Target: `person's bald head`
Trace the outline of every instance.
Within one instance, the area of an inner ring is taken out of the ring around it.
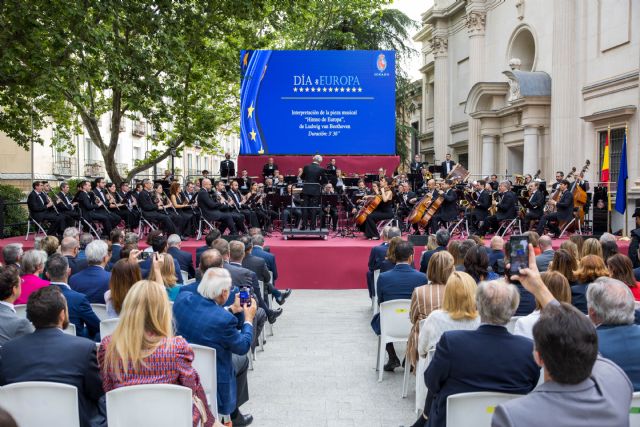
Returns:
[[[543,251],[548,250],[552,248],[552,238],[546,235],[544,235],[539,238],[538,243],[539,246],[542,252]]]
[[[202,253],[200,260],[199,269],[203,274],[207,269],[213,267],[219,267],[219,268],[223,267],[223,258],[219,251],[215,249],[208,249]]]
[[[203,188],[207,190],[207,191],[211,189],[212,185],[211,180],[207,178],[205,178],[202,180],[201,187]]]
[[[79,242],[76,238],[72,237],[64,237],[61,243],[61,251],[62,255],[70,255],[75,256],[75,250],[79,248]]]

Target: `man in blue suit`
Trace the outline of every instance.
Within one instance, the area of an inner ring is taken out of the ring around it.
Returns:
[[[154,252],[162,254],[167,253],[167,238],[162,235],[159,235],[152,238],[152,248]],[[143,278],[147,278],[151,270],[151,257],[149,257],[139,264]],[[184,283],[182,276],[180,272],[180,266],[178,261],[174,256],[173,258],[174,266],[177,283],[182,284]]]
[[[388,241],[392,238],[401,236],[400,228],[387,226],[382,229],[381,237],[383,242],[379,245],[372,248],[369,256],[367,276],[366,276],[369,293],[369,297],[371,298],[375,295],[374,284],[374,271],[380,269],[384,260],[386,258],[388,246]]]
[[[98,303],[105,304],[104,294],[109,289],[109,285],[111,274],[104,269],[109,261],[108,248],[107,243],[101,240],[95,240],[88,245],[85,251],[89,267],[71,276],[69,284],[72,289],[85,295],[90,303]]]
[[[124,243],[124,231],[118,228],[115,228],[111,231],[109,239],[111,243],[111,257],[106,267],[106,271],[111,271],[115,263],[120,259],[122,247]]]
[[[425,406],[425,414],[429,414],[428,421],[421,417],[424,423],[415,425],[426,425],[430,427],[446,427],[446,404],[448,396],[460,393],[487,391],[521,394],[528,394],[536,385],[539,378],[540,370],[533,357],[533,342],[527,338],[510,334],[505,327],[519,304],[519,294],[515,286],[499,281],[481,282],[477,288],[476,300],[482,324],[476,331],[465,331],[461,330],[445,332],[438,343],[434,356],[425,373],[424,378],[429,392]]]
[[[99,340],[99,329],[100,321],[92,309],[86,296],[71,289],[67,282],[70,269],[66,257],[58,254],[53,254],[48,259],[46,263],[46,274],[50,281],[50,284],[59,288],[67,301],[69,319],[75,326],[77,335],[100,341]]]
[[[217,388],[218,410],[221,415],[231,415],[233,426],[242,426],[250,424],[253,419],[251,415],[240,414],[239,407],[248,400],[247,374],[248,362],[247,356],[253,339],[253,321],[258,305],[253,298],[250,305],[241,305],[238,294],[230,307],[224,307],[232,287],[231,276],[227,270],[213,267],[206,271],[198,287],[198,293],[182,292],[176,298],[173,309],[177,327],[177,333],[191,343],[215,348],[217,359]],[[233,313],[244,312],[245,321],[239,331],[237,327],[237,320]]]
[[[623,369],[633,384],[634,391],[640,391],[640,326],[634,324],[635,305],[634,298],[627,285],[618,280],[602,276],[588,286],[587,295],[588,314],[596,328],[596,332],[598,336],[598,350],[603,357],[611,360]]]
[[[201,255],[207,250],[212,248],[212,243],[220,237],[220,232],[216,227],[206,235],[205,240],[205,245],[201,246],[196,249],[195,260],[195,267],[197,268],[199,267],[200,259]]]
[[[415,270],[412,265],[413,261],[413,243],[406,241],[402,241],[396,247],[396,266],[391,270],[380,274],[377,285],[377,289],[378,303],[380,304],[386,301],[401,299],[410,299],[415,288],[426,284],[427,280],[425,275]],[[384,367],[384,371],[392,371],[401,365],[392,343],[387,343],[386,348],[389,357],[389,361]],[[377,335],[381,334],[380,325],[380,316],[378,312],[373,318],[371,322],[372,328]]]
[[[167,253],[169,253],[174,259],[178,261],[181,271],[184,271],[188,273],[188,279],[195,278],[195,271],[193,263],[193,257],[191,253],[181,250],[180,246],[182,242],[180,236],[176,234],[171,234],[168,239],[168,248]]]
[[[429,262],[434,253],[446,250],[450,239],[450,235],[448,231],[444,229],[436,231],[436,242],[438,246],[433,250],[426,251],[422,254],[420,262],[420,272],[424,273],[426,274],[428,267]]]
[[[264,249],[264,237],[260,234],[256,234],[252,236],[252,243],[253,247],[251,253],[251,255],[262,258],[266,263],[268,268],[271,273],[271,285],[269,289],[271,293],[278,303],[282,305],[286,299],[290,296],[292,290],[288,289],[282,292],[276,288],[276,280],[278,275],[275,256]]]
[[[81,427],[106,425],[104,414],[104,393],[97,363],[95,342],[66,334],[62,330],[68,326],[69,321],[65,300],[58,288],[54,286],[48,286],[38,290],[31,295],[27,307],[27,316],[36,328],[35,332],[8,341],[0,350],[0,386],[21,382],[36,381],[45,381],[71,385],[77,388],[79,418]]]

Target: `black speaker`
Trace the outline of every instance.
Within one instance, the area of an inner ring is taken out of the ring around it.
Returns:
[[[606,187],[599,186],[594,188],[593,198],[592,196],[593,204],[592,227],[594,236],[598,237],[608,231],[608,217],[609,215],[607,205],[608,207],[608,193]]]
[[[415,246],[426,246],[428,239],[428,235],[417,235],[409,234],[408,237],[408,241],[412,243]]]

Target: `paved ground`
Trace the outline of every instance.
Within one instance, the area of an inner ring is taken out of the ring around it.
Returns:
[[[412,424],[414,420],[415,379],[411,375],[408,398],[401,399],[403,369],[398,367],[394,373],[385,373],[382,383],[378,383],[375,368],[377,340],[370,327],[371,309],[365,290],[328,291],[308,290],[296,290],[284,306],[285,312],[276,322],[273,337],[268,337],[264,352],[258,351],[253,371],[249,374],[250,401],[240,409],[255,416],[253,425],[259,427],[304,426],[316,427],[351,426],[386,427]]]

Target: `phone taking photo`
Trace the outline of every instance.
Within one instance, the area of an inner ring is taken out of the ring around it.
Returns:
[[[251,306],[251,297],[250,292],[248,287],[241,287],[240,289],[239,296],[240,300],[240,304],[243,306]]]
[[[149,252],[145,252],[143,251],[138,254],[138,259],[143,260],[145,260],[149,258],[149,256],[153,253]]]
[[[517,235],[519,236],[511,236],[510,241],[510,264],[509,275],[515,275],[519,274],[519,270],[525,268],[529,268],[529,246],[528,248],[529,241],[527,236]]]

